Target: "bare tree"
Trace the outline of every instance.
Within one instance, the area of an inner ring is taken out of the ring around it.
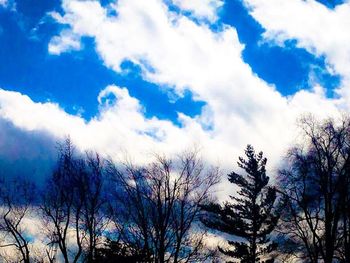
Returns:
[[[18,253],[20,262],[29,263],[30,261],[30,238],[24,224],[24,220],[31,212],[35,194],[35,188],[34,184],[23,178],[18,177],[13,179],[5,179],[1,180],[0,187],[0,230],[4,235],[4,243],[0,245],[1,248],[14,247]]]
[[[205,169],[203,164],[197,157],[196,153],[192,152],[183,154],[176,162],[158,155],[155,162],[146,167],[138,168],[128,164],[123,170],[111,164],[109,170],[116,182],[116,205],[118,209],[114,210],[116,226],[119,231],[119,237],[121,242],[144,252],[144,262],[202,262],[208,257],[208,253],[202,253],[204,249],[203,241],[205,234],[197,225],[201,205],[208,201],[210,190],[219,181],[219,174],[217,168]]]
[[[290,252],[310,262],[317,262],[321,259],[328,263],[341,256],[337,251],[342,250],[348,241],[348,231],[342,231],[342,216],[346,222],[348,218],[345,212],[347,203],[346,198],[348,186],[350,155],[350,140],[349,119],[345,118],[338,123],[331,119],[324,122],[317,122],[311,116],[301,119],[301,125],[306,143],[304,147],[298,146],[291,150],[287,160],[288,168],[281,170],[279,178],[280,192],[284,197],[286,208],[282,216],[282,223],[280,229],[286,246]]]
[[[106,192],[104,188],[105,181],[104,162],[97,153],[87,152],[85,155],[76,153],[73,145],[68,138],[59,149],[59,157],[56,169],[44,189],[41,207],[43,217],[46,227],[48,241],[48,245],[46,253],[47,257],[50,262],[55,262],[57,258],[56,254],[58,251],[66,263],[82,261],[94,262],[96,251],[109,220],[106,212],[107,208],[107,201]]]
[[[84,233],[81,230],[80,223],[80,219],[82,208],[82,202],[77,196],[78,193],[77,188],[78,179],[81,173],[84,172],[84,165],[80,160],[75,157],[74,148],[70,140],[68,138],[60,149],[59,158],[56,169],[48,181],[43,194],[43,198],[41,206],[42,214],[47,233],[48,243],[48,247],[47,254],[51,262],[55,256],[53,252],[59,251],[65,263],[73,262],[77,262],[81,256],[83,248],[82,243]],[[73,248],[68,245],[69,238],[75,238],[75,247]]]
[[[94,262],[96,255],[96,250],[100,243],[103,233],[109,222],[109,217],[107,212],[107,198],[105,188],[105,171],[104,162],[97,153],[87,153],[85,158],[86,166],[86,172],[81,174],[78,185],[79,198],[82,202],[81,216],[80,221],[81,227],[85,233],[85,248],[87,256],[87,262]]]

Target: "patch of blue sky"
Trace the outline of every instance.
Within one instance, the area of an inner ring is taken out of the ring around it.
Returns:
[[[185,92],[184,96],[171,102],[165,88],[143,80],[140,67],[128,61],[124,62],[122,66],[124,72],[119,74],[105,67],[102,60],[96,55],[94,41],[89,38],[83,38],[82,43],[83,48],[79,51],[64,53],[58,56],[48,54],[47,48],[51,37],[59,33],[62,26],[58,25],[51,19],[47,18],[46,13],[50,11],[60,9],[60,1],[44,0],[34,6],[29,5],[33,1],[22,0],[17,7],[17,12],[11,12],[5,9],[0,10],[0,23],[2,30],[0,37],[0,87],[9,90],[18,91],[29,96],[36,102],[52,101],[58,103],[67,113],[79,114],[88,121],[98,113],[98,103],[97,98],[100,91],[107,86],[112,84],[128,88],[130,95],[138,99],[145,109],[145,117],[154,117],[170,120],[179,126],[177,111],[192,117],[200,114],[204,102],[194,101],[191,92]]]
[[[329,8],[333,9],[337,6],[344,3],[346,1],[344,0],[315,0],[318,2],[323,4]]]
[[[27,242],[31,243],[35,242],[35,241],[37,237],[27,232],[23,234],[23,236],[26,240]]]
[[[241,0],[226,0],[224,6],[220,13],[220,19],[218,23],[222,23],[230,25],[236,28],[240,42],[244,44],[245,48],[242,55],[245,62],[249,64],[253,71],[261,78],[267,82],[275,85],[277,90],[284,96],[291,95],[301,89],[310,89],[315,83],[315,81],[323,86],[327,89],[327,95],[330,97],[334,96],[333,90],[340,85],[340,76],[333,74],[327,70],[327,66],[324,57],[316,57],[305,50],[297,47],[296,41],[286,41],[283,47],[264,42],[262,38],[264,31],[260,24],[251,17]],[[312,75],[312,82],[310,77]]]

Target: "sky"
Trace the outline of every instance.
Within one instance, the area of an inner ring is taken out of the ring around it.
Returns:
[[[350,1],[330,0],[88,0],[0,0],[0,173],[36,175],[40,179],[44,178],[56,156],[56,144],[68,135],[79,150],[94,150],[117,161],[127,157],[138,163],[148,162],[155,153],[176,154],[193,147],[199,148],[205,162],[231,169],[247,144],[252,144],[258,150],[262,150],[269,159],[269,169],[273,171],[299,136],[297,122],[301,115],[310,113],[320,118],[336,117],[350,110]]]

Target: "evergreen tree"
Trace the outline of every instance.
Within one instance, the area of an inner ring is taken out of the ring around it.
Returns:
[[[275,243],[270,241],[270,235],[276,225],[278,220],[278,216],[275,210],[276,196],[276,192],[275,188],[268,186],[269,178],[266,174],[265,166],[267,161],[262,152],[256,154],[253,147],[248,145],[245,151],[247,159],[240,157],[238,164],[245,172],[243,175],[233,172],[228,175],[228,180],[232,183],[239,187],[238,195],[230,196],[232,202],[226,202],[222,205],[212,203],[202,207],[206,212],[201,221],[209,228],[234,236],[234,240],[228,240],[229,247],[219,247],[220,251],[227,256],[238,260],[243,263],[268,262],[274,262],[269,255],[278,247]]]

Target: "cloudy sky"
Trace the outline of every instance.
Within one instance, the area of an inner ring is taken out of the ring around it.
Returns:
[[[116,159],[128,154],[137,162],[146,162],[154,152],[174,154],[189,147],[200,147],[204,160],[227,167],[233,165],[248,142],[266,153],[272,167],[277,164],[287,149],[297,138],[296,120],[301,114],[310,113],[323,117],[350,111],[350,1],[332,0],[65,0],[0,0],[0,167],[10,167],[13,173],[27,172],[41,176],[55,155],[55,143],[69,134],[79,149],[92,149]]]

